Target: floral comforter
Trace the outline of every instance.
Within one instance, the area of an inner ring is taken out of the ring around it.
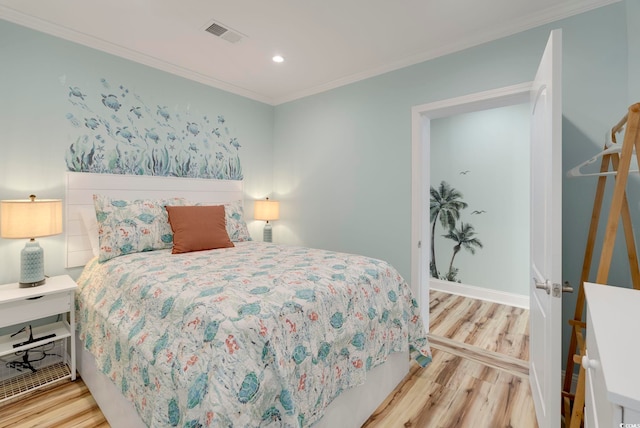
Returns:
[[[122,256],[101,264],[95,259],[87,265],[80,278],[76,306],[79,334],[86,348],[96,357],[98,369],[107,375],[135,406],[143,421],[150,426],[305,427],[320,419],[326,406],[344,390],[363,383],[370,369],[384,362],[391,352],[408,350],[423,367],[432,359],[417,305],[402,277],[386,262],[356,255],[254,242],[243,242],[232,248],[175,255],[165,250]]]

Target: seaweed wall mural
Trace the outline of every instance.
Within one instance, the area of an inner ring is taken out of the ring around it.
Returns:
[[[458,278],[459,270],[453,266],[454,260],[462,248],[474,255],[477,248],[483,248],[483,244],[476,236],[474,228],[470,223],[461,221],[459,227],[457,223],[461,216],[461,211],[467,208],[468,204],[462,200],[463,194],[444,181],[442,181],[436,190],[432,185],[430,191],[431,250],[430,275],[435,278],[456,282],[461,282]],[[447,273],[442,274],[437,267],[435,248],[435,238],[437,221],[446,232],[443,236],[455,242]],[[475,215],[485,213],[485,210],[475,210],[470,214]],[[466,170],[459,173],[465,175],[470,171]]]
[[[66,154],[67,170],[81,172],[168,176],[217,179],[242,180],[243,176],[239,153],[241,146],[237,138],[231,135],[229,128],[223,115],[192,114],[187,107],[183,112],[178,107],[171,109],[162,103],[148,103],[141,96],[122,85],[113,85],[102,77],[96,93],[76,86],[68,86],[68,100],[74,111],[67,113],[66,118],[78,135]]]

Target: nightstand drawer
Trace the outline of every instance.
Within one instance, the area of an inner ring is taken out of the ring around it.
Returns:
[[[34,320],[35,319],[72,311],[72,299],[73,291],[68,292],[51,294],[29,299],[15,301],[0,306],[1,316],[1,320],[0,327],[8,326]]]

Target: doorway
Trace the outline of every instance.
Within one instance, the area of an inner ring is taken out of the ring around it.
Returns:
[[[431,103],[413,107],[412,112],[412,247],[411,255],[412,259],[411,267],[412,291],[418,296],[423,317],[428,332],[429,326],[429,294],[432,279],[429,274],[429,254],[431,234],[429,219],[429,206],[431,181],[430,172],[427,166],[431,164],[431,136],[432,121],[436,119],[520,104],[529,103],[531,83],[516,85]],[[518,302],[511,302],[514,306],[528,307],[528,296],[523,296]],[[496,301],[501,301],[505,297],[498,293],[487,293],[494,296]]]
[[[531,182],[530,253],[530,347],[529,354],[531,390],[534,400],[538,425],[553,428],[560,426],[560,392],[561,344],[562,272],[562,46],[562,30],[558,29],[551,32],[532,82],[445,101],[414,107],[412,111],[412,273],[412,286],[418,296],[427,329],[429,328],[429,281],[426,269],[428,262],[422,243],[429,240],[429,228],[425,227],[426,208],[429,197],[430,178],[423,165],[430,165],[431,119],[462,113],[521,103],[530,102],[531,156],[530,178]]]

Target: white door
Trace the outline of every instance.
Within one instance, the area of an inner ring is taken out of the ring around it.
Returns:
[[[531,252],[530,319],[530,382],[539,427],[550,428],[560,427],[561,395],[561,362],[562,356],[561,329],[562,285],[561,274],[562,254],[561,237],[562,233],[561,192],[562,181],[561,132],[562,111],[561,100],[561,30],[553,30],[550,36],[531,90]]]

